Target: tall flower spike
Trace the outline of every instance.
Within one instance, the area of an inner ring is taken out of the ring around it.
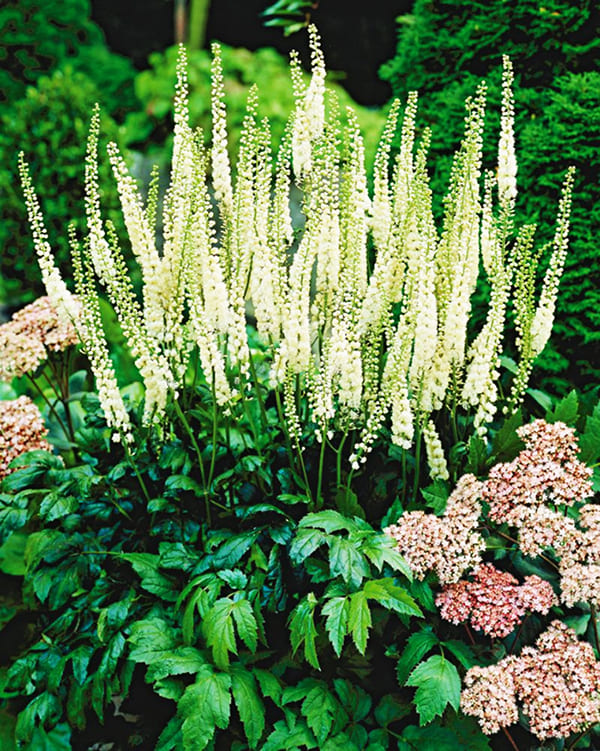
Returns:
[[[212,57],[211,78],[212,145],[211,153],[212,167],[212,179],[215,196],[221,212],[221,216],[224,221],[231,216],[233,204],[233,192],[231,178],[231,170],[229,158],[226,116],[226,108],[224,98],[224,89],[221,48],[214,42],[211,46]]]
[[[557,220],[557,224],[553,242],[553,252],[544,279],[542,290],[531,328],[531,339],[532,353],[534,357],[541,353],[549,338],[552,327],[559,284],[567,254],[572,193],[575,171],[575,167],[569,167],[563,184]]]
[[[503,56],[502,101],[500,135],[498,151],[498,196],[501,209],[507,217],[513,214],[517,193],[517,164],[515,152],[514,127],[514,103],[512,87],[514,79],[514,75],[511,61],[507,56]]]

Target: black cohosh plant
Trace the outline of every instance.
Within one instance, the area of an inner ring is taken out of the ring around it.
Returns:
[[[481,473],[514,451],[514,432],[532,363],[548,338],[567,242],[571,173],[567,174],[547,273],[537,298],[533,228],[513,229],[516,183],[510,62],[506,60],[497,171],[482,173],[481,138],[486,97],[483,84],[467,104],[464,141],[455,158],[441,230],[434,224],[426,162],[428,134],[415,143],[416,94],[410,96],[402,119],[402,149],[392,166],[388,157],[401,106],[393,105],[375,163],[372,194],[368,188],[361,135],[351,111],[342,129],[337,102],[326,94],[324,64],[317,33],[311,28],[312,78],[305,86],[296,57],[291,60],[292,83],[297,102],[275,159],[271,155],[268,122],[258,117],[256,93],[251,91],[235,173],[230,166],[219,49],[214,47],[212,90],[212,149],[188,124],[185,55],[182,49],[178,72],[171,181],[163,203],[161,244],[153,235],[158,208],[156,183],[145,204],[115,143],[108,147],[132,252],[140,268],[141,288],[133,286],[115,228],[102,220],[98,179],[99,110],[92,115],[86,162],[86,236],[70,231],[75,291],[69,290],[56,266],[24,155],[21,175],[42,276],[52,305],[75,327],[95,381],[94,392],[79,400],[80,417],[65,458],[44,451],[22,454],[3,483],[0,529],[5,538],[27,532],[25,597],[40,608],[35,642],[10,666],[3,692],[18,712],[14,736],[25,749],[67,735],[75,748],[86,742],[86,728],[128,716],[126,745],[190,751],[211,747],[278,749],[408,748],[440,738],[458,748],[471,736],[475,748],[490,748],[474,720],[460,713],[461,672],[476,664],[479,652],[439,626],[431,582],[417,580],[385,527],[424,503],[441,514],[453,484],[463,472]],[[140,379],[121,384],[103,328],[107,298],[115,313]],[[497,372],[508,305],[513,307],[519,360],[513,380]],[[469,329],[470,301],[481,264],[492,290],[485,325],[473,336]],[[302,190],[304,224],[294,227],[288,201],[293,182]],[[487,440],[502,410],[511,420],[493,443]]]

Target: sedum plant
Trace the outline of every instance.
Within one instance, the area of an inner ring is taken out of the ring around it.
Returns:
[[[429,133],[415,133],[416,94],[392,106],[375,161],[370,192],[357,118],[326,91],[324,63],[317,32],[311,27],[312,77],[306,82],[293,55],[290,74],[296,103],[276,155],[271,154],[269,123],[258,115],[256,91],[250,92],[237,161],[230,163],[220,52],[215,47],[212,74],[212,147],[188,124],[185,52],[179,58],[171,180],[162,205],[162,234],[156,235],[158,183],[152,183],[145,202],[116,144],[107,149],[142,285],[133,287],[121,238],[102,213],[99,179],[99,111],[93,111],[85,167],[86,235],[69,230],[75,289],[70,291],[55,261],[24,155],[19,162],[34,241],[48,298],[0,328],[4,379],[23,390],[23,375],[45,396],[47,421],[63,438],[61,454],[48,452],[43,427],[5,460],[0,497],[0,558],[23,547],[24,604],[34,612],[34,635],[0,680],[1,695],[15,716],[11,734],[24,749],[86,747],[123,738],[129,747],[192,751],[208,748],[294,749],[491,748],[484,734],[507,728],[540,698],[521,687],[508,697],[510,712],[491,717],[482,708],[498,674],[514,678],[515,659],[499,660],[522,645],[519,667],[531,668],[531,631],[515,632],[526,620],[541,632],[543,617],[582,617],[589,632],[596,628],[595,553],[558,551],[548,533],[533,548],[521,524],[519,482],[546,471],[549,491],[575,489],[577,503],[558,495],[544,514],[545,487],[535,509],[553,532],[568,513],[580,513],[569,540],[593,546],[595,517],[583,500],[591,494],[590,472],[577,463],[573,435],[560,424],[564,452],[552,454],[552,434],[536,423],[518,433],[526,440],[541,435],[539,456],[525,453],[514,436],[532,362],[548,339],[567,242],[572,174],[566,176],[552,249],[538,296],[533,227],[514,228],[516,190],[511,65],[505,60],[497,172],[483,171],[481,150],[485,85],[468,101],[463,143],[456,153],[441,228],[434,222],[426,161]],[[574,635],[555,625],[536,643],[542,655],[565,642],[587,676],[598,666]],[[139,379],[126,383],[104,331],[109,300]],[[481,269],[492,290],[484,326],[472,331],[470,298]],[[562,717],[561,733],[587,732],[597,709],[596,685],[579,693],[593,710]],[[509,310],[520,357],[513,380],[498,371]],[[68,373],[74,329],[95,380],[93,393],[83,393],[86,378]],[[515,515],[504,518],[492,490],[514,485]],[[452,628],[467,620],[484,634],[465,643]],[[589,461],[599,418],[597,410],[584,421]],[[501,612],[481,613],[486,596],[504,590]],[[4,432],[10,436],[20,431],[17,393]],[[295,222],[290,211],[290,191],[302,193],[303,218]],[[54,397],[44,384],[54,367],[62,382]],[[399,120],[402,149],[390,164],[391,143]],[[50,305],[53,326],[42,326],[34,313]],[[522,733],[557,738],[529,720]],[[549,570],[534,559],[535,577],[522,559],[540,553]],[[558,423],[570,409],[568,404],[546,418]],[[561,600],[555,596],[555,567],[562,578]],[[491,566],[491,559],[514,569],[518,577]],[[48,339],[48,328],[69,333]],[[509,422],[496,432],[503,411]]]

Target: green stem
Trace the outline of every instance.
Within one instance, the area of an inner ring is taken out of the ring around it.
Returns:
[[[316,493],[316,509],[318,510],[323,507],[322,486],[324,463],[326,444],[326,435],[321,435],[321,445],[319,458],[318,475]]]
[[[297,476],[298,472],[296,466],[296,462],[291,440],[287,427],[287,423],[286,423],[278,387],[275,387],[274,392],[277,413],[286,446],[286,450],[290,464],[290,468]]]
[[[147,503],[149,503],[151,499],[145,483],[129,449],[125,436],[121,433],[121,443],[123,446],[125,455],[137,478],[139,484]]]
[[[210,527],[211,522],[210,501],[209,494],[201,451],[194,435],[193,431],[176,398],[173,403],[176,413],[189,437],[197,456],[205,497],[205,506],[207,521]]]
[[[338,488],[341,487],[342,458],[343,454],[343,447],[347,437],[347,432],[345,432],[342,437],[340,441],[339,445],[336,451],[336,483]]]
[[[28,373],[26,375],[31,384],[44,401],[59,424],[65,436],[69,436],[68,429],[56,410],[54,405],[48,398],[35,379]]]
[[[421,429],[419,423],[415,430],[415,465],[414,470],[413,493],[413,501],[416,501],[419,487],[420,475],[421,451]]]

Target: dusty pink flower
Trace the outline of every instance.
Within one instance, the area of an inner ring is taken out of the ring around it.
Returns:
[[[565,552],[560,562],[561,586],[561,599],[569,608],[578,602],[589,602],[600,608],[600,506],[593,504],[587,504],[580,509],[579,518],[578,543]]]
[[[480,492],[481,484],[473,475],[464,475],[458,482],[456,488],[449,497],[444,514],[440,517],[420,511],[408,512],[402,515],[396,524],[383,530],[395,539],[398,550],[406,559],[416,577],[422,579],[428,571],[434,570],[441,583],[456,582],[467,571],[479,565],[485,544],[482,537],[476,530],[481,508],[477,499]]]
[[[41,415],[36,405],[26,395],[14,400],[0,401],[0,480],[10,473],[9,465],[11,461],[25,452],[37,449],[50,451],[51,447],[45,439],[47,432]]]
[[[581,731],[600,721],[600,664],[596,661],[593,649],[588,643],[578,641],[575,632],[560,621],[553,621],[545,632],[538,638],[535,647],[525,647],[519,657],[509,656],[490,668],[471,668],[465,676],[464,689],[461,695],[461,708],[464,713],[476,716],[484,732],[490,734],[517,721],[517,707],[520,702],[533,734],[542,741],[551,738],[564,738]]]
[[[523,506],[529,507],[546,503],[569,506],[592,495],[590,478],[593,471],[577,459],[578,449],[574,430],[561,422],[550,424],[542,420],[537,420],[518,429],[518,433],[525,443],[525,447],[512,462],[497,464],[491,469],[481,497],[490,504],[489,518],[494,521],[518,526]]]
[[[525,613],[534,611],[546,614],[556,601],[551,585],[537,576],[526,577],[524,584],[519,586],[518,580],[509,573],[497,570],[492,564],[484,564],[474,572],[472,581],[464,580],[446,585],[436,599],[442,617],[452,623],[457,624],[470,620],[472,626],[490,636],[504,638],[514,631],[515,627],[520,624]]]
[[[63,350],[79,341],[73,323],[60,317],[48,297],[41,297],[14,314],[10,321],[0,326],[0,380],[9,381],[13,378],[35,370],[47,359],[49,353]]]

